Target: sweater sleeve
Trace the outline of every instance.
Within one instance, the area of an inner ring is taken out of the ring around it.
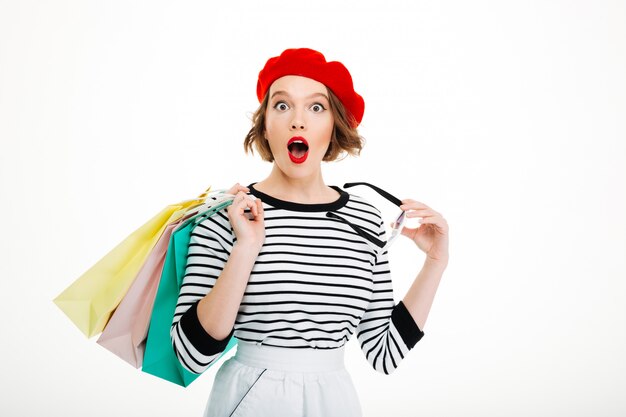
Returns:
[[[424,335],[415,322],[402,301],[396,304],[394,301],[390,269],[387,251],[377,256],[373,270],[373,293],[372,298],[357,328],[357,338],[368,362],[372,365],[374,369],[385,374],[390,374],[394,371],[405,356]],[[381,223],[381,237],[386,240],[383,224]]]
[[[198,302],[211,291],[223,269],[231,251],[234,237],[225,210],[221,210],[213,216],[206,219],[195,227],[190,237],[186,268],[177,303],[170,333],[172,343],[175,353],[183,367],[193,373],[200,374],[209,367],[211,363],[217,359],[227,346],[233,331],[223,340],[216,340],[205,331],[198,318],[197,311]]]

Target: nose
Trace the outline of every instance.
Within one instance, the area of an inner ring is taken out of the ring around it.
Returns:
[[[304,130],[305,128],[305,124],[303,116],[301,113],[296,111],[291,122],[291,129],[294,130]]]

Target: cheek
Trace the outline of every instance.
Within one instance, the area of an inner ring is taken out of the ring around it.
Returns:
[[[265,117],[265,137],[264,139],[267,143],[272,153],[275,157],[280,154],[276,148],[277,144],[277,140],[281,137],[280,122],[274,117]]]
[[[264,124],[266,136],[267,136],[267,134],[273,130],[273,120],[271,117],[267,116],[265,118],[265,122]]]
[[[324,139],[325,140],[330,141],[331,139],[332,134],[334,126],[334,122],[332,118],[327,119],[324,120],[320,127],[320,132]]]
[[[282,120],[280,119],[282,118],[275,116],[266,116],[265,121],[265,130],[269,138],[271,132],[279,132],[282,126],[283,127],[286,121]]]

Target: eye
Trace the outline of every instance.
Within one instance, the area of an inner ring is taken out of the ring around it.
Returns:
[[[311,106],[311,110],[316,113],[319,113],[325,110],[326,110],[324,106],[323,105],[319,103],[316,103]]]
[[[280,111],[285,111],[289,109],[289,106],[283,101],[278,101],[274,106],[274,108]]]

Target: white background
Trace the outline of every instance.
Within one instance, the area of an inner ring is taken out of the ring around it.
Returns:
[[[444,275],[422,339],[391,377],[370,369],[354,338],[348,344],[347,364],[360,394],[365,416],[617,416],[626,414],[626,262],[626,3],[618,1],[275,2],[54,1],[0,0],[0,216],[2,220],[0,276],[2,326],[0,415],[7,416],[199,416],[203,411],[217,366],[185,389],[136,370],[81,334],[51,300],[142,223],[166,205],[198,195],[210,184],[217,188],[263,180],[272,166],[243,151],[242,144],[256,106],[256,77],[267,59],[290,47],[310,47],[346,64],[367,104],[360,132],[368,142],[360,157],[324,165],[326,183],[339,185],[351,181],[370,181],[403,198],[415,198],[442,213],[450,225],[450,264]],[[396,298],[401,299],[425,257],[407,238],[390,250]],[[376,195],[359,189],[391,219],[396,211]]]

